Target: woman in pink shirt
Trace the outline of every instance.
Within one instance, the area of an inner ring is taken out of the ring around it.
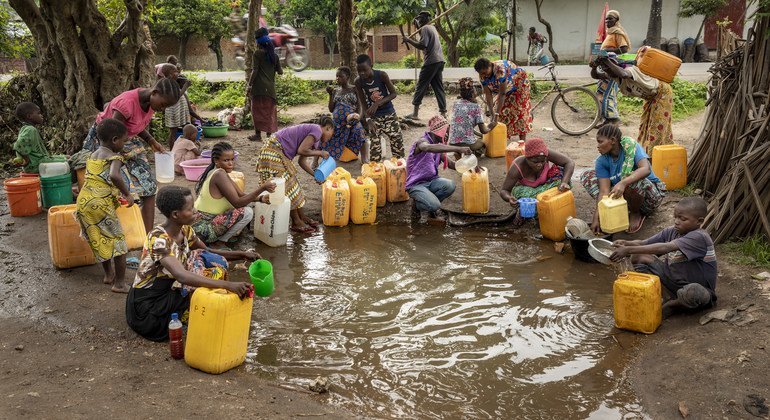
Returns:
[[[146,232],[152,230],[154,223],[155,197],[157,186],[154,174],[146,155],[145,143],[150,145],[156,152],[165,152],[164,147],[154,139],[147,129],[154,112],[159,112],[176,103],[180,97],[180,90],[176,81],[169,79],[161,79],[151,88],[140,88],[124,92],[111,100],[105,107],[104,111],[98,114],[95,123],[90,130],[84,142],[84,149],[92,151],[100,147],[95,128],[97,124],[106,118],[113,118],[122,122],[127,128],[129,140],[125,144],[122,154],[126,159],[126,166],[129,174],[128,179],[132,195],[138,196],[141,201],[141,210]]]

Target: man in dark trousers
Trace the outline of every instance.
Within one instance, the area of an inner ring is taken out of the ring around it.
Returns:
[[[403,42],[411,45],[418,49],[423,51],[424,59],[420,72],[416,89],[414,94],[412,103],[414,107],[413,113],[404,117],[410,119],[418,120],[418,112],[420,106],[429,86],[432,88],[436,97],[440,113],[446,117],[447,112],[445,94],[443,84],[442,74],[444,67],[444,58],[439,36],[435,26],[427,24],[430,20],[430,13],[426,11],[421,11],[414,20],[415,24],[419,28],[420,38],[419,42],[413,40],[405,36],[403,38]]]

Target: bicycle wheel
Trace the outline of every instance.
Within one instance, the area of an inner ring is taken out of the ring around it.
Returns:
[[[554,123],[559,130],[566,134],[575,136],[585,134],[598,124],[600,116],[600,106],[599,101],[594,92],[584,87],[576,86],[567,88],[558,93],[551,106],[551,116]]]

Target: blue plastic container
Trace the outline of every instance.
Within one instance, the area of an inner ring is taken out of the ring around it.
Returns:
[[[548,55],[544,54],[540,57],[540,63],[541,65],[545,65],[549,63],[550,61],[550,59]]]
[[[522,218],[531,218],[535,217],[537,212],[536,208],[537,200],[533,198],[518,198],[519,208],[519,212]]]
[[[328,176],[336,169],[336,164],[335,160],[331,157],[322,160],[318,167],[314,172],[314,177],[316,181],[321,182],[325,181]]]
[[[203,131],[201,127],[196,125],[197,133],[195,142],[200,141]],[[177,138],[183,135],[183,131],[182,129],[178,129],[176,135]]]

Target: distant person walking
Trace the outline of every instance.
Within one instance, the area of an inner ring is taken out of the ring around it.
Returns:
[[[275,80],[276,74],[284,74],[280,62],[275,52],[273,43],[269,36],[266,28],[260,27],[255,34],[257,47],[253,55],[252,73],[247,88],[251,104],[251,112],[255,133],[247,138],[252,141],[262,141],[261,132],[265,132],[268,138],[278,130],[277,113],[277,101],[275,89]]]
[[[543,35],[536,32],[536,28],[530,26],[528,36],[528,65],[536,64],[540,63],[540,60],[544,53],[545,43],[547,42],[547,38]]]
[[[403,38],[403,42],[413,46],[418,49],[423,51],[424,60],[420,72],[416,88],[412,102],[414,109],[412,114],[405,116],[405,118],[417,120],[419,108],[426,93],[429,86],[433,89],[438,104],[439,112],[446,118],[447,109],[442,76],[445,62],[438,32],[434,26],[427,23],[430,21],[430,13],[426,11],[422,11],[415,17],[414,21],[420,32],[420,42],[415,41],[405,36]]]
[[[629,38],[625,30],[619,22],[620,18],[619,12],[615,10],[611,10],[606,13],[605,21],[607,36],[603,41],[601,46],[601,50],[607,53],[624,54],[628,52],[631,46]],[[611,78],[604,80],[599,80],[597,87],[597,95],[600,100],[601,106],[601,111],[604,121],[601,125],[610,124],[619,124],[620,120],[617,104],[617,94],[619,85],[616,80]]]

